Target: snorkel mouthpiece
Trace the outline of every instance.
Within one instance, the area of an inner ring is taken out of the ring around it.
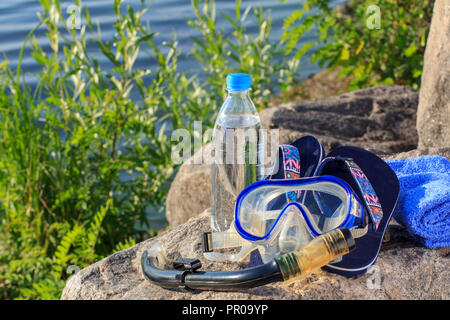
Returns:
[[[297,252],[292,252],[281,256],[275,260],[278,265],[285,283],[289,284],[297,279],[302,275],[306,274],[327,264],[333,260],[352,251],[355,247],[355,242],[350,232],[347,228],[338,228],[315,238]]]

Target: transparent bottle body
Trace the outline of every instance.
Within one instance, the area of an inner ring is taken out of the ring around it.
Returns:
[[[213,160],[211,170],[212,188],[211,225],[213,232],[227,231],[234,219],[234,208],[237,196],[245,187],[258,180],[262,179],[264,172],[264,141],[259,117],[255,107],[250,99],[248,90],[243,91],[230,91],[220,111],[216,121],[213,135],[212,156]]]

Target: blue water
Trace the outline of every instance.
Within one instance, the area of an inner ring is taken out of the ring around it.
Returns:
[[[160,34],[154,39],[156,43],[172,40],[175,31],[181,52],[179,59],[179,71],[198,72],[199,65],[190,53],[193,43],[190,36],[199,36],[195,30],[187,25],[187,20],[194,17],[190,0],[153,0],[149,10],[143,17],[144,24],[148,21],[153,32]],[[38,0],[0,0],[0,55],[6,55],[13,69],[17,64],[20,50],[26,35],[40,22],[36,13],[42,9]],[[262,5],[264,9],[270,9],[273,22],[271,38],[279,38],[282,32],[283,19],[295,10],[300,9],[302,0],[292,0],[284,2],[277,0],[242,0],[242,11],[248,6],[256,7]],[[112,0],[84,0],[81,5],[88,8],[94,25],[100,24],[103,39],[111,39],[114,32],[112,25],[114,18]],[[229,23],[220,16],[220,11],[234,17],[234,1],[228,0],[216,0],[218,26],[225,28],[225,33],[231,33],[232,29]],[[39,66],[30,55],[24,54],[23,70],[31,74],[39,70]],[[304,78],[311,74],[316,73],[320,70],[318,66],[307,64],[307,56],[300,71],[300,77]],[[45,27],[37,31],[37,40],[46,52],[51,52],[45,33]],[[152,69],[154,63],[143,54],[136,60],[136,65]],[[61,0],[61,5],[65,20],[70,16],[66,11],[69,6],[74,4],[74,0]],[[122,6],[124,11],[128,4],[137,10],[140,6],[140,0],[125,0]],[[256,25],[249,18],[248,23],[248,29],[249,33],[256,32]],[[302,41],[309,42],[314,41],[314,36],[310,34],[305,36]],[[31,84],[37,80],[31,76],[27,78],[27,82]],[[106,59],[99,53],[100,63],[106,63]],[[346,1],[340,0],[334,0],[333,4],[339,4]],[[85,23],[83,18],[81,24]]]
[[[187,25],[187,21],[194,18],[190,0],[154,0],[149,10],[143,17],[144,24],[149,23],[153,32],[160,33],[154,40],[156,44],[160,44],[164,41],[171,41],[175,31],[181,51],[181,55],[178,60],[179,72],[200,73],[199,65],[191,53],[193,42],[190,37],[199,35],[196,30]],[[17,65],[20,50],[27,35],[39,22],[37,12],[41,10],[41,6],[38,0],[0,0],[0,63],[5,54],[13,70]],[[265,9],[269,9],[272,17],[272,29],[271,38],[275,39],[281,37],[283,20],[295,10],[300,9],[302,0],[290,0],[283,2],[276,0],[242,0],[242,11],[248,6],[256,7],[260,5]],[[112,25],[114,21],[113,0],[84,0],[81,5],[88,8],[93,24],[101,26],[103,40],[112,39],[114,32]],[[233,18],[235,1],[229,0],[216,0],[217,18],[218,25],[229,35],[232,31],[232,27],[219,13],[223,12]],[[37,80],[33,75],[40,67],[26,50],[22,63],[22,69],[27,73],[26,82],[33,86]],[[319,66],[308,64],[308,55],[302,62],[299,77],[304,78],[321,70]],[[153,221],[152,225],[157,228],[164,225],[164,208],[153,208],[150,217]],[[47,52],[51,52],[47,37],[45,28],[40,28],[36,33],[37,42]],[[136,61],[136,66],[152,69],[155,67],[154,62],[145,55],[140,55]],[[69,16],[65,9],[74,4],[74,0],[61,0],[62,11],[66,20]],[[140,0],[125,0],[122,6],[123,11],[129,3],[136,11],[140,6]],[[253,20],[249,19],[247,24],[249,33],[257,33],[257,28]],[[305,35],[299,44],[315,41],[313,33]],[[105,57],[99,52],[93,51],[102,65],[109,65]],[[332,5],[344,4],[344,0],[333,0]],[[82,18],[81,25],[86,24]]]

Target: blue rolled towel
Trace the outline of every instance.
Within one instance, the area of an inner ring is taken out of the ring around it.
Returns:
[[[417,240],[429,248],[444,247],[450,247],[450,161],[443,157],[437,156],[424,156],[422,157],[387,161],[387,163],[394,171],[399,179],[400,187],[400,192],[397,206],[393,215],[396,221],[405,226],[409,233]]]

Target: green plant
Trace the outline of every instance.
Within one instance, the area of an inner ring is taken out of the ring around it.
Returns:
[[[269,11],[263,10],[261,6],[253,9],[249,5],[245,10],[241,10],[241,0],[236,1],[233,18],[221,11],[221,15],[232,28],[233,32],[227,36],[223,29],[216,28],[217,22],[215,0],[192,0],[192,5],[196,18],[187,22],[200,33],[201,37],[191,37],[195,44],[192,52],[200,63],[211,96],[219,103],[223,100],[225,89],[224,80],[229,73],[236,72],[249,73],[252,77],[252,98],[257,108],[262,109],[268,106],[269,100],[281,90],[286,91],[292,87],[298,79],[298,59],[293,59],[285,55],[285,48],[278,40],[270,40],[272,19]],[[248,34],[247,29],[250,11],[258,28],[256,35]]]
[[[171,143],[164,133],[164,123],[181,128],[189,115],[197,117],[196,110],[189,109],[195,96],[185,100],[183,95],[191,86],[185,76],[176,72],[178,51],[175,42],[167,44],[169,51],[165,55],[151,42],[155,34],[142,25],[141,19],[146,9],[142,0],[142,9],[135,13],[130,6],[124,15],[120,7],[122,1],[114,1],[116,36],[110,41],[102,40],[99,29],[94,44],[111,63],[113,68],[101,67],[95,55],[87,51],[88,43],[86,32],[95,32],[86,10],[87,25],[78,32],[69,28],[63,19],[59,1],[40,0],[43,9],[39,16],[41,23],[46,29],[51,52],[46,52],[37,44],[33,29],[25,44],[30,46],[33,58],[41,66],[36,87],[32,88],[25,83],[25,75],[21,67],[23,48],[16,71],[10,70],[6,59],[2,64],[0,92],[0,215],[2,231],[0,235],[0,295],[4,298],[58,298],[67,275],[66,270],[69,265],[83,267],[113,252],[114,248],[123,248],[149,235],[139,225],[149,228],[147,216],[149,206],[161,205],[174,172],[174,167],[170,161]],[[134,62],[145,45],[150,58],[158,62],[157,70],[148,70],[135,67]],[[140,101],[132,101],[130,94],[137,91],[140,97]],[[170,117],[159,117],[160,110],[170,110]],[[151,72],[155,73],[151,80],[147,78]]]
[[[253,76],[255,100],[261,108],[267,105],[268,98],[276,92],[275,87],[288,88],[284,79],[293,79],[297,65],[293,62],[286,68],[274,58],[283,52],[277,42],[269,41],[270,17],[261,8],[253,11],[260,32],[256,37],[248,36],[243,23],[251,9],[241,13],[240,1],[236,2],[236,19],[223,15],[234,28],[233,35],[227,36],[216,30],[214,2],[205,0],[202,14],[199,1],[192,1],[198,20],[189,22],[200,32],[201,38],[195,38],[196,46],[193,53],[199,60],[205,73],[204,80],[177,71],[179,52],[175,35],[164,51],[152,41],[158,35],[143,25],[142,17],[147,9],[145,0],[138,11],[129,6],[124,10],[121,0],[114,0],[114,38],[107,40],[102,38],[100,29],[92,25],[88,9],[84,11],[86,23],[79,31],[69,27],[63,17],[59,0],[40,0],[42,11],[39,15],[40,24],[30,32],[21,51],[17,68],[12,71],[6,58],[0,65],[0,299],[58,299],[73,266],[82,268],[118,250],[122,250],[155,233],[147,218],[151,207],[162,206],[177,166],[171,162],[172,141],[167,137],[170,129],[183,128],[192,131],[193,120],[202,120],[204,127],[210,127],[223,100],[225,75],[232,71],[250,72]],[[31,55],[40,68],[37,85],[33,88],[25,82],[25,73],[21,66],[26,46],[31,49]],[[50,53],[43,50],[36,41],[35,30],[46,27]],[[157,62],[153,70],[136,67],[135,61],[142,54]],[[101,53],[108,61],[111,67],[100,64],[96,56]],[[280,75],[273,83],[271,76]]]
[[[352,0],[344,7],[331,8],[328,0],[308,0],[303,3],[303,9],[295,11],[285,19],[283,39],[291,50],[297,50],[298,41],[305,32],[315,30],[318,40],[307,45],[302,50],[314,48],[313,61],[332,69],[338,67],[341,75],[349,77],[352,81],[349,89],[353,89],[371,86],[377,84],[394,84],[409,85],[416,89],[420,88],[420,80],[423,67],[423,56],[432,13],[433,0]],[[379,28],[373,25],[373,21],[377,12],[371,9],[376,5],[380,10],[380,24]]]

